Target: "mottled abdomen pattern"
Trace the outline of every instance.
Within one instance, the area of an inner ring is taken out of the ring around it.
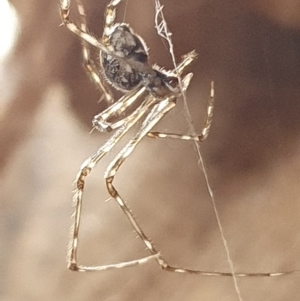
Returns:
[[[109,42],[107,48],[118,56],[137,62],[144,64],[148,64],[148,55],[145,46],[139,37],[134,34],[128,26],[121,24],[116,27],[110,36]],[[142,81],[142,77],[140,73],[131,66],[123,61],[116,58],[107,53],[101,52],[101,61],[105,76],[110,83],[117,89],[124,91],[130,91],[139,85]]]

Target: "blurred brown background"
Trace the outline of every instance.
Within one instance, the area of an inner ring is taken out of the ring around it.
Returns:
[[[104,142],[109,135],[98,133],[89,134],[92,117],[104,107],[97,103],[100,95],[83,70],[80,43],[65,27],[59,27],[58,1],[36,0],[9,0],[19,15],[19,35],[11,53],[2,64],[1,87],[0,151],[1,185],[0,261],[1,265],[0,299],[5,301],[38,300],[88,300],[115,301],[138,300],[233,301],[238,300],[231,278],[183,275],[162,272],[155,263],[126,269],[95,273],[73,273],[67,270],[65,261],[72,210],[71,206],[72,184],[82,162]],[[214,78],[216,87],[215,114],[209,138],[201,147],[236,271],[253,272],[277,271],[300,269],[300,117],[300,0],[214,1],[197,0],[175,1],[163,1],[165,16],[172,32],[177,60],[188,51],[195,49],[200,56],[191,68],[195,75],[187,95],[195,128],[200,130],[204,120],[210,80]],[[116,178],[116,187],[128,202],[141,225],[170,264],[197,269],[230,271],[201,170],[197,165],[197,156],[192,142],[145,139],[120,170]],[[146,255],[142,243],[137,239],[126,219],[113,201],[104,202],[108,197],[104,186],[103,173],[109,162],[117,153],[117,149],[102,161],[87,183],[79,255],[82,264],[106,264],[135,259]],[[119,20],[125,19],[146,41],[150,49],[151,62],[172,69],[172,64],[166,48],[154,30],[154,2],[131,0],[121,4],[118,13]],[[300,274],[279,278],[242,278],[238,282],[244,301],[290,301],[299,299],[300,287]],[[103,11],[107,1],[88,0],[84,2],[89,19],[89,31],[100,37],[103,29]],[[157,130],[184,133],[188,131],[181,100],[178,107],[162,122],[157,126]],[[77,21],[75,6],[71,16]]]

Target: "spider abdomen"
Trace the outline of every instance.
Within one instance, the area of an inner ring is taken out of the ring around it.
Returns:
[[[119,24],[113,30],[109,37],[107,48],[120,57],[138,64],[148,66],[148,55],[143,41],[136,35],[132,31],[126,24]],[[104,73],[108,81],[117,89],[124,91],[129,91],[133,89],[141,83],[142,79],[140,72],[130,65],[123,61],[101,51],[101,61]]]

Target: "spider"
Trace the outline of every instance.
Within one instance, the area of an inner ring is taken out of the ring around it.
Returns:
[[[200,135],[195,136],[155,132],[150,130],[169,112],[175,107],[177,98],[187,90],[193,73],[187,74],[181,81],[180,76],[195,59],[197,55],[194,50],[183,57],[181,62],[173,71],[166,71],[156,65],[150,66],[147,47],[142,38],[135,34],[129,25],[124,23],[115,23],[116,11],[121,0],[111,0],[106,7],[104,15],[105,23],[102,38],[98,39],[87,33],[85,12],[81,1],[76,0],[81,22],[79,27],[69,19],[71,0],[60,0],[60,13],[64,25],[82,40],[84,65],[89,74],[102,91],[109,107],[93,118],[93,127],[101,132],[105,131],[109,132],[115,130],[114,134],[91,156],[82,165],[76,179],[76,191],[74,195],[75,209],[75,221],[72,231],[68,261],[68,268],[73,271],[97,271],[120,268],[129,267],[155,260],[163,270],[180,273],[197,274],[212,276],[237,276],[241,277],[278,276],[294,273],[298,271],[271,273],[242,273],[214,272],[188,269],[169,265],[146,235],[132,215],[131,211],[116,189],[113,183],[117,172],[126,159],[144,137],[157,138],[168,138],[203,142],[209,134],[213,115],[214,103],[214,84],[211,82],[211,91],[207,109],[207,117]],[[98,163],[138,121],[143,118],[142,125],[136,134],[118,154],[109,165],[105,172],[104,177],[108,193],[117,203],[148,250],[150,255],[136,260],[107,265],[95,266],[87,266],[78,264],[77,259],[78,239],[85,182],[86,178]],[[96,70],[95,65],[91,58],[88,46],[96,47],[100,52],[101,74]],[[123,92],[124,96],[115,102],[112,93],[105,83],[104,79],[116,89]],[[131,108],[135,103],[140,104],[135,108]]]

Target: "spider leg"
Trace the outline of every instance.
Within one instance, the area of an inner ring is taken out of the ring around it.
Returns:
[[[172,133],[148,132],[147,136],[151,138],[168,138],[184,140],[190,141],[191,140],[202,142],[203,141],[207,138],[210,130],[213,116],[214,106],[214,83],[212,80],[211,85],[210,97],[209,99],[207,109],[207,116],[204,127],[203,128],[200,135],[193,136],[189,135],[176,134]]]
[[[109,105],[112,105],[114,102],[113,96],[110,90],[105,83],[103,76],[96,71],[96,67],[94,61],[91,59],[90,54],[89,44],[83,40],[82,41],[82,51],[84,62],[84,66],[91,78],[101,90],[105,99]],[[77,5],[80,18],[80,28],[83,32],[87,33],[87,27],[86,16],[83,4],[80,0],[75,0],[77,1]]]
[[[121,165],[123,164],[126,159],[132,152],[139,143],[142,140],[158,121],[162,119],[175,105],[175,97],[168,97],[154,106],[143,123],[141,128],[132,140],[124,147],[110,164],[106,171],[104,175],[108,192],[116,201],[126,216],[129,220],[134,229],[152,255],[156,255],[158,257],[156,259],[163,264],[161,257],[160,258],[159,253],[139,225],[133,216],[130,209],[113,185],[113,182],[116,174]]]
[[[117,5],[122,1],[120,0],[111,0],[109,4],[106,7],[104,15],[105,21],[104,30],[102,38],[102,42],[106,45],[109,44],[109,39],[114,27],[114,23],[116,16],[116,9]]]
[[[148,96],[141,106],[136,109],[131,115],[130,120],[116,131],[113,135],[103,146],[98,149],[96,153],[87,159],[82,165],[76,179],[76,191],[74,195],[75,212],[74,215],[75,218],[74,225],[71,232],[71,237],[68,258],[68,265],[70,270],[77,271],[89,271],[104,270],[113,268],[117,268],[135,265],[147,261],[147,257],[142,259],[113,265],[95,266],[91,267],[79,265],[77,263],[77,259],[78,239],[83,198],[83,194],[85,182],[85,178],[90,174],[93,169],[97,164],[117,143],[139,119],[146,113],[150,106],[154,104],[155,98]],[[151,255],[148,260],[153,259]]]
[[[176,77],[180,76],[187,66],[191,64],[197,57],[198,56],[195,50],[193,50],[182,56],[182,58],[181,62],[177,65],[175,69],[167,71],[155,64],[152,66],[154,70],[159,70],[166,74],[166,75]]]
[[[85,32],[74,23],[70,20],[69,16],[70,10],[71,1],[69,0],[60,0],[60,13],[63,24],[72,32],[77,35],[86,42],[103,51],[112,55],[108,49],[100,42],[94,37],[91,35]],[[120,59],[119,57],[116,58]]]
[[[93,117],[93,124],[96,129],[102,132],[105,131],[109,132],[123,125],[129,118],[130,120],[130,114],[128,117],[124,118],[118,122],[112,123],[108,121],[112,116],[119,116],[139,98],[145,91],[145,87],[140,88],[140,86],[132,91],[126,94],[113,104],[99,114]]]

